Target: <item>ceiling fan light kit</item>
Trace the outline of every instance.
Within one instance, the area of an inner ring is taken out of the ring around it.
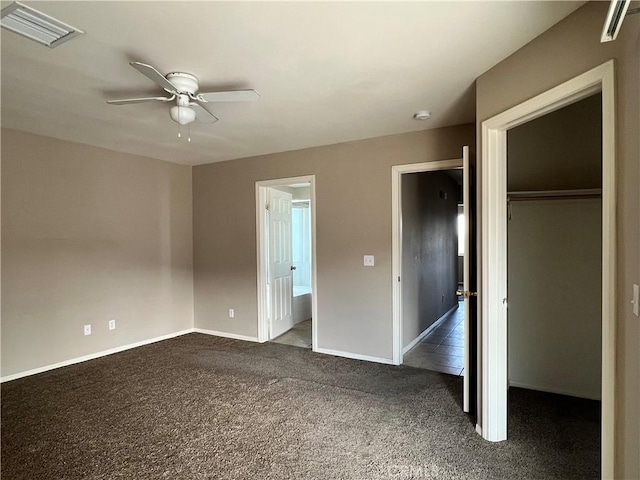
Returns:
[[[179,124],[184,126],[193,122],[196,118],[196,111],[190,107],[190,102],[188,96],[180,93],[177,97],[177,104],[170,108],[170,116],[172,120]]]
[[[172,120],[179,124],[183,126],[191,123],[195,120],[196,116],[196,112],[191,108],[187,106],[181,106],[177,105],[170,108],[170,116]]]
[[[254,90],[238,90],[214,92],[197,93],[199,86],[197,77],[191,74],[183,72],[172,72],[164,76],[152,66],[138,62],[130,62],[131,66],[154,82],[171,95],[167,97],[152,97],[112,100],[108,100],[107,104],[120,105],[161,101],[168,102],[175,100],[176,104],[170,108],[170,118],[181,126],[188,125],[196,120],[205,123],[214,123],[219,120],[210,109],[208,103],[236,101],[251,101],[259,99],[259,94]],[[179,131],[178,137],[182,136]]]

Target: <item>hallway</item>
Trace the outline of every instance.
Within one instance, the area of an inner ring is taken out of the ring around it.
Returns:
[[[408,352],[404,356],[404,365],[460,376],[464,374],[464,303],[459,301],[458,308],[446,315],[434,329]]]

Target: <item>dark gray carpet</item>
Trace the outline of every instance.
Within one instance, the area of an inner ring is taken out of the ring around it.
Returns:
[[[7,383],[2,385],[2,479],[448,479],[599,479],[599,416],[597,403],[515,389],[510,392],[510,440],[495,444],[479,438],[469,418],[460,411],[461,378],[407,367],[388,366],[316,354],[304,349],[271,343],[263,345],[194,334],[177,338]]]

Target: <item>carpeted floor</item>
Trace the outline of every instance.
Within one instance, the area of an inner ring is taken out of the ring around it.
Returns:
[[[599,419],[597,403],[514,389],[510,393],[510,441],[488,443],[476,434],[471,420],[460,410],[461,378],[407,367],[396,367],[315,354],[309,350],[273,343],[257,344],[196,334],[188,335],[3,384],[2,389],[2,479],[359,479],[599,479]]]

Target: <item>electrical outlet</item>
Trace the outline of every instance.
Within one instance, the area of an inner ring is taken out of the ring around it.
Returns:
[[[84,325],[84,335],[86,336],[91,335],[91,326],[90,324],[88,325]]]
[[[235,316],[235,310],[232,308],[230,308],[228,312],[229,316],[229,318],[234,318]]]
[[[111,319],[113,320],[109,320],[108,325],[109,330],[115,330],[116,326],[116,322],[115,319]]]

